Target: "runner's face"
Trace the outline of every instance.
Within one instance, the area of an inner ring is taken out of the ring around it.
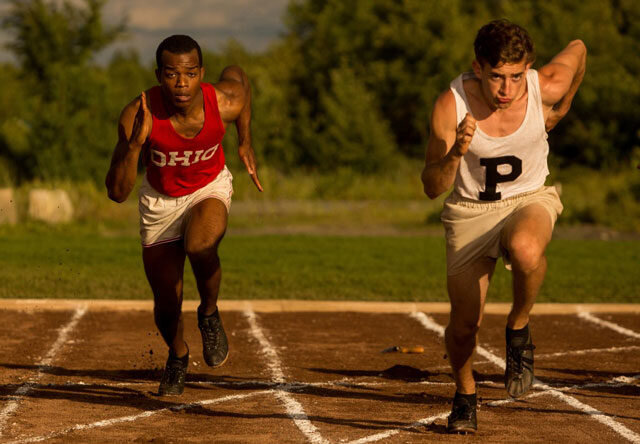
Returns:
[[[523,95],[526,89],[526,72],[531,65],[523,61],[518,63],[506,63],[493,67],[488,63],[480,63],[475,60],[473,66],[474,72],[481,82],[483,95],[488,105],[493,109],[507,109],[519,98]]]
[[[177,109],[187,109],[193,104],[195,99],[201,94],[200,84],[204,76],[204,68],[200,66],[197,52],[194,48],[191,52],[182,54],[175,54],[164,50],[161,56],[162,60],[162,67],[156,73],[159,82],[162,88],[163,94],[166,100]]]

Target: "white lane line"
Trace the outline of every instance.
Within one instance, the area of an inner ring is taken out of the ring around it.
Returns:
[[[60,437],[74,432],[91,430],[92,429],[101,428],[128,422],[133,422],[142,419],[148,418],[155,415],[172,411],[176,412],[193,408],[198,407],[216,404],[228,401],[238,400],[271,393],[270,389],[261,391],[236,395],[230,395],[225,397],[206,400],[185,404],[176,405],[171,407],[154,410],[146,411],[139,414],[103,420],[85,424],[78,424],[62,430],[44,435],[19,439],[4,444],[24,444],[38,442]]]
[[[640,339],[640,333],[631,330],[609,321],[603,320],[597,317],[586,311],[582,311],[578,313],[578,317],[582,319],[593,323],[613,330],[624,335],[638,339]]]
[[[409,315],[419,322],[426,328],[438,334],[439,336],[444,338],[445,329],[434,321],[431,317],[422,312],[414,312]],[[478,345],[476,348],[476,352],[492,363],[504,369],[506,365],[505,361],[483,347]]]
[[[612,419],[610,415],[604,413],[584,403],[571,396],[565,394],[546,385],[541,386],[546,389],[546,392],[558,398],[564,402],[588,415],[595,420],[609,427],[619,434],[633,443],[640,443],[640,435],[632,431],[625,426]]]
[[[640,346],[625,346],[623,347],[595,348],[591,349],[576,350],[562,351],[564,352],[546,353],[536,354],[534,359],[538,360],[575,355],[581,355],[603,353],[616,353],[620,352],[640,350]],[[474,365],[480,365],[489,363],[491,361],[485,360],[474,361]],[[450,366],[442,366],[441,369],[450,369]]]
[[[0,436],[2,436],[6,423],[9,417],[19,406],[21,399],[31,391],[36,385],[41,378],[45,369],[50,366],[56,355],[67,341],[69,335],[87,311],[87,306],[77,306],[71,319],[65,326],[60,329],[56,340],[47,353],[46,356],[37,363],[37,373],[30,377],[27,382],[20,386],[16,391],[9,402],[0,412]]]
[[[565,392],[573,390],[596,388],[605,388],[631,386],[636,387],[636,383],[640,378],[640,374],[629,377],[625,376],[619,376],[604,382],[598,383],[576,384],[571,386],[553,387],[547,384],[544,384],[537,382],[533,384],[533,388],[542,388],[544,391],[532,393],[520,398],[510,398],[488,402],[484,405],[495,407],[520,401],[526,399],[537,397],[548,394],[548,390],[544,387],[549,387],[553,390],[561,392]]]
[[[284,404],[287,414],[294,422],[298,428],[311,443],[328,443],[328,441],[322,437],[318,430],[311,422],[305,412],[301,404],[295,400],[288,391],[292,388],[286,384],[281,362],[276,351],[265,336],[257,321],[255,313],[250,307],[244,313],[248,321],[252,335],[257,339],[262,348],[262,352],[267,359],[267,365],[271,372],[272,381],[283,385],[274,394],[278,400]]]
[[[623,347],[597,348],[590,349],[576,350],[561,352],[542,354],[538,354],[534,357],[537,359],[544,359],[554,357],[562,357],[570,355],[581,355],[595,353],[605,353],[631,351],[640,349],[640,346],[627,346]]]
[[[348,442],[345,444],[362,444],[379,441],[390,437],[398,434],[404,431],[419,427],[423,427],[431,424],[437,420],[446,419],[450,413],[446,412],[440,414],[421,419],[408,426],[400,428],[388,430],[386,431]]]
[[[640,443],[640,436],[614,420],[609,416],[588,405],[581,402],[580,401],[536,380],[536,385],[546,390],[540,393],[545,394],[547,393],[552,394],[571,406],[586,413],[591,417],[601,423],[608,426],[617,433],[635,443]],[[418,320],[428,329],[436,332],[441,331],[444,335],[444,328],[438,324],[425,314],[420,312],[410,314],[413,318]],[[480,351],[481,346],[477,346],[478,353],[483,355],[492,362],[504,370],[506,365],[505,361],[486,350],[482,353]],[[592,316],[586,312],[586,316],[590,316],[599,321],[606,322]],[[616,326],[623,330],[633,333],[629,330]],[[616,324],[610,324],[609,329]]]

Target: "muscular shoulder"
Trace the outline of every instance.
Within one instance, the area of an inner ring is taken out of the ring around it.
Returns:
[[[435,102],[431,118],[432,131],[436,132],[436,134],[441,134],[447,130],[452,131],[451,130],[455,131],[456,125],[456,103],[454,95],[450,88],[441,93]]]
[[[580,69],[580,61],[586,56],[586,48],[583,42],[579,40],[571,41],[568,46],[549,62],[538,70],[538,76],[543,103],[548,106],[552,106],[561,100],[570,87],[577,70]]]
[[[538,72],[538,77],[542,101],[546,106],[551,106],[560,101],[569,88],[573,74],[573,72],[567,67],[561,64],[551,63],[541,68]]]
[[[217,97],[218,105],[222,119],[226,121],[231,121],[236,119],[238,115],[245,105],[250,99],[250,91],[248,78],[242,69],[237,66],[233,65],[225,68],[222,72],[219,81],[213,85],[215,89]]]
[[[431,115],[431,128],[427,147],[426,158],[427,162],[435,161],[445,156],[455,141],[456,125],[456,108],[455,99],[452,90],[448,89],[442,92],[436,100]]]
[[[244,91],[241,84],[234,82],[223,81],[225,82],[219,82],[213,85],[216,93],[216,97],[220,113],[223,120],[234,120],[224,118],[235,114],[244,106],[245,100]]]

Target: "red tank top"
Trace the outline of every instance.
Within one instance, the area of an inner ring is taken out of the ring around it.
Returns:
[[[226,163],[221,143],[225,132],[218,108],[215,88],[209,83],[200,83],[204,101],[205,120],[202,130],[193,138],[186,138],[177,133],[171,123],[163,102],[161,89],[158,85],[149,90],[153,124],[151,133],[145,145],[144,158],[149,183],[160,193],[174,197],[187,195],[203,187],[215,179]]]

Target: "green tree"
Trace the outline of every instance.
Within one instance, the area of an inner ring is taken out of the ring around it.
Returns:
[[[104,27],[101,10],[106,0],[84,0],[81,5],[69,0],[61,2],[49,2],[42,0],[12,0],[10,11],[3,21],[3,25],[15,37],[9,46],[18,60],[26,89],[30,92],[30,105],[22,117],[28,132],[28,146],[23,150],[19,163],[22,179],[41,178],[101,179],[104,174],[105,162],[115,141],[114,118],[107,105],[110,80],[102,69],[90,64],[92,56],[112,42],[124,28],[122,24],[111,27]]]
[[[344,66],[352,70],[365,89],[373,93],[382,118],[387,121],[397,145],[402,153],[413,156],[421,156],[424,152],[430,108],[438,94],[461,68],[469,68],[471,60],[468,49],[474,37],[468,33],[474,20],[471,15],[461,13],[465,3],[457,0],[442,2],[414,0],[351,2],[310,0],[302,3],[294,2],[289,7],[287,20],[291,43],[300,50],[302,62],[294,70],[300,96],[306,98],[313,105],[310,110],[312,119],[323,119],[327,112],[320,99],[322,92],[332,87],[331,71]]]
[[[325,111],[323,119],[319,121],[319,143],[316,151],[310,153],[315,164],[322,170],[331,170],[337,166],[348,167],[366,174],[380,171],[393,165],[393,154],[396,148],[386,120],[382,118],[375,95],[366,88],[350,68],[340,68],[331,71],[330,75],[331,83],[329,89],[320,93],[320,104]]]
[[[288,35],[285,43],[298,54],[300,62],[291,68],[294,95],[302,102],[301,111],[294,118],[304,123],[326,121],[328,111],[321,97],[332,85],[331,71],[345,67],[351,69],[365,89],[373,93],[381,116],[387,121],[400,152],[413,157],[422,157],[427,140],[430,112],[436,97],[460,71],[469,70],[474,56],[472,43],[478,28],[492,19],[507,18],[525,27],[534,39],[538,54],[536,68],[547,62],[572,39],[581,38],[589,50],[587,74],[570,113],[550,134],[551,150],[563,164],[579,163],[595,167],[606,167],[628,160],[634,151],[639,149],[637,115],[640,110],[640,84],[636,81],[640,71],[640,2],[632,0],[565,0],[553,2],[538,0],[493,0],[481,2],[422,0],[371,0],[364,2],[344,2],[337,0],[292,1],[287,12]]]
[[[22,80],[22,76],[18,68],[11,64],[5,63],[0,66],[0,106],[0,186],[5,186],[16,182],[25,175],[24,165],[28,157],[30,128],[24,117],[27,113],[34,101],[30,96],[30,92]]]

